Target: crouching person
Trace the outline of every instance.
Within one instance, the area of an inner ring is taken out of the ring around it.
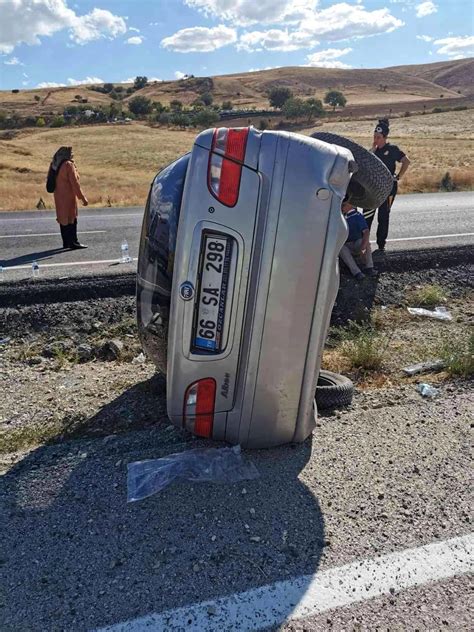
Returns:
[[[362,214],[357,211],[350,203],[343,201],[341,208],[349,228],[348,238],[339,255],[342,260],[347,266],[352,274],[357,280],[361,280],[367,276],[375,276],[377,273],[374,269],[369,239],[370,232],[367,223]],[[363,272],[356,263],[355,257],[360,257],[363,264]]]

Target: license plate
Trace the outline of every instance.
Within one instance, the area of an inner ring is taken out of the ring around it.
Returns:
[[[216,353],[222,350],[225,310],[229,277],[232,241],[229,237],[205,235],[204,238],[200,288],[195,328],[194,347]]]

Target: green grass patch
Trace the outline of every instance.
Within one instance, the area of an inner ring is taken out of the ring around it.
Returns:
[[[384,360],[389,342],[389,337],[381,333],[369,324],[352,323],[346,328],[334,331],[336,337],[339,341],[339,349],[341,353],[350,363],[351,367],[368,371],[375,371],[381,368]]]
[[[431,284],[409,290],[407,294],[407,300],[412,307],[436,307],[447,301],[447,294],[443,288],[436,284]]]
[[[470,334],[449,339],[444,342],[440,350],[440,358],[445,361],[446,365],[445,370],[450,374],[454,376],[461,376],[466,378],[474,376],[474,332]]]

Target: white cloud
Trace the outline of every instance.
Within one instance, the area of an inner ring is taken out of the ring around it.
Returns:
[[[128,38],[126,41],[127,44],[132,45],[140,45],[143,43],[144,39],[142,36],[135,36]]]
[[[67,85],[63,83],[49,82],[42,82],[38,84],[37,84],[36,88],[53,88],[64,87]]]
[[[346,48],[342,49],[328,49],[316,52],[307,56],[307,66],[329,68],[339,68],[343,69],[351,68],[351,66],[339,61],[335,61],[340,57],[349,54],[353,50],[350,48]]]
[[[163,80],[164,79],[153,77],[148,77],[148,81],[149,83],[156,82],[162,82]]]
[[[92,84],[99,84],[104,83],[104,80],[100,78],[96,77],[85,77],[87,78],[81,80],[77,80],[72,78],[68,78],[68,84],[71,86],[87,85]]]
[[[114,37],[126,32],[127,28],[124,19],[113,14],[109,11],[96,8],[86,15],[80,16],[67,6],[66,0],[2,0],[2,18],[0,22],[0,52],[11,53],[18,44],[38,45],[42,42],[40,38],[50,36],[61,30],[68,29],[72,40],[76,43],[81,44],[104,37]]]
[[[22,81],[22,85],[24,86],[28,86],[29,82],[30,81]]]
[[[388,33],[402,26],[403,22],[391,14],[387,8],[367,12],[363,6],[340,3],[322,10],[314,12],[311,17],[306,19],[294,30],[273,29],[266,31],[253,31],[244,33],[240,38],[238,48],[245,51],[272,50],[289,51],[304,48],[313,48],[318,45],[317,39],[328,41],[336,41],[367,37],[373,35]]]
[[[12,57],[11,59],[4,61],[4,64],[7,65],[25,65],[16,57]]]
[[[25,73],[22,73],[23,77],[28,78],[29,78],[29,75]]]
[[[437,12],[437,6],[431,0],[420,3],[416,7],[416,15],[418,18],[425,17],[429,15]]]
[[[287,30],[271,29],[267,31],[254,31],[245,33],[241,36],[237,46],[239,50],[244,50],[248,52],[265,50],[276,51],[294,51],[303,48],[311,48],[316,46],[320,43],[315,39],[311,33],[304,31],[296,31],[290,32]]]
[[[187,74],[181,71],[178,70],[174,72],[174,75],[177,80],[178,80],[182,79],[187,76]]]
[[[418,35],[417,34],[416,39],[426,42],[430,42],[433,41],[434,38],[429,36],[423,35]]]
[[[180,30],[173,35],[165,38],[160,42],[163,47],[176,52],[186,53],[195,52],[211,52],[222,47],[236,42],[237,36],[235,29],[227,27],[223,25],[211,28],[203,27],[193,27]]]
[[[474,55],[474,36],[460,36],[458,37],[450,37],[437,40],[434,41],[434,46],[438,47],[437,54],[446,55],[454,59],[462,59],[462,58]]]
[[[134,32],[140,33],[140,29],[133,27],[129,27],[129,29],[127,30]]]
[[[197,9],[206,15],[215,17],[242,26],[248,26],[254,24],[274,24],[283,22],[287,24],[298,22],[306,18],[313,12],[318,4],[318,0],[184,0],[188,6]]]

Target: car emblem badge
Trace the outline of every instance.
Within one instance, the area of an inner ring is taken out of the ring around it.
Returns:
[[[182,299],[186,301],[191,300],[194,296],[194,287],[192,283],[187,281],[181,284],[180,289],[180,295]]]

